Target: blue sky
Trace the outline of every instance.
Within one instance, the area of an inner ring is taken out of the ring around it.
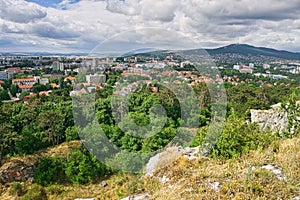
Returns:
[[[25,0],[28,2],[32,2],[40,5],[44,7],[49,7],[56,8],[60,5],[59,4],[63,2],[62,0]],[[79,2],[81,0],[71,0],[67,3],[71,4]]]
[[[63,1],[59,0],[25,0],[28,2],[33,2],[45,7],[55,7],[60,3]]]
[[[300,52],[300,0],[291,0],[287,3],[280,0],[245,0],[241,1],[235,0],[156,0],[27,0],[0,0],[0,52],[19,51],[78,52],[89,52],[102,42],[108,40],[112,37],[127,31],[140,30],[151,27],[178,33],[194,41],[202,48],[212,48],[239,42],[253,45]],[[149,37],[134,38],[136,37],[122,38],[128,42],[139,42],[147,47],[147,42],[158,41],[163,45],[164,41],[179,43],[178,38],[170,36],[148,33]],[[124,45],[124,40],[119,42]]]

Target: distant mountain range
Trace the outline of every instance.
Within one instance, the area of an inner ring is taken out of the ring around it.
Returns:
[[[87,53],[58,53],[42,52],[0,52],[0,56],[86,56],[89,54]]]
[[[230,45],[214,49],[206,49],[206,50],[210,55],[223,54],[231,53],[232,54],[239,54],[247,56],[267,56],[285,59],[290,60],[300,60],[300,53],[286,51],[282,50],[278,50],[270,48],[262,47],[257,47],[246,44],[232,44]]]
[[[230,45],[218,48],[212,49],[199,49],[189,50],[185,52],[190,53],[203,53],[205,50],[208,54],[212,55],[225,54],[237,54],[245,56],[265,56],[283,59],[292,60],[300,60],[300,53],[274,49],[270,48],[262,47],[257,47],[246,44],[230,44]],[[34,52],[15,52],[11,53],[0,53],[0,56],[41,56],[39,55],[46,56],[87,56],[89,53],[71,53],[67,54],[61,53]],[[150,48],[138,50],[126,53],[124,56],[137,55],[154,55],[167,53],[170,51],[156,51]]]

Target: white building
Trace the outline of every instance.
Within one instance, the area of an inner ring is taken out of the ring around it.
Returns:
[[[106,76],[103,74],[95,74],[93,75],[89,74],[91,75],[86,75],[86,79],[87,83],[91,84],[95,84],[104,83],[106,82]]]
[[[239,65],[234,65],[233,68],[235,70],[240,70],[241,66]]]
[[[92,65],[92,67],[97,67],[99,63],[99,62],[98,58],[93,58]]]
[[[8,78],[8,73],[5,71],[0,71],[0,80],[7,80]]]
[[[253,72],[253,70],[249,68],[243,68],[238,71],[241,73],[248,73],[252,74]]]
[[[39,83],[44,85],[49,84],[49,79],[47,78],[40,78],[39,81]]]
[[[56,71],[64,71],[64,63],[60,62],[53,62],[52,67],[53,70]]]
[[[287,79],[288,77],[287,76],[279,75],[273,75],[273,79]]]
[[[268,64],[263,64],[263,69],[270,69],[270,65]]]
[[[290,70],[289,72],[293,74],[300,74],[300,66],[299,66],[295,67],[295,68]]]
[[[255,66],[253,63],[249,63],[249,68],[253,69]]]

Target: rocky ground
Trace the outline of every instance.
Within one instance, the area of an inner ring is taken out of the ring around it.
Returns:
[[[274,142],[269,148],[256,150],[239,158],[228,160],[220,160],[196,155],[199,149],[195,148],[189,148],[173,147],[158,155],[152,159],[152,163],[148,164],[144,174],[134,174],[118,173],[97,182],[86,185],[52,185],[44,188],[35,184],[31,177],[35,161],[43,154],[55,155],[59,154],[63,155],[75,145],[79,145],[79,142],[65,143],[55,148],[44,151],[37,155],[17,158],[13,158],[2,165],[0,169],[0,178],[2,182],[0,185],[0,199],[22,199],[22,194],[15,193],[16,181],[20,182],[21,187],[25,190],[35,189],[43,191],[44,199],[106,199],[120,199],[124,200],[135,199],[236,199],[289,199],[294,200],[299,199],[300,191],[300,138],[293,138]],[[161,162],[166,159],[166,155],[169,160],[166,162]]]

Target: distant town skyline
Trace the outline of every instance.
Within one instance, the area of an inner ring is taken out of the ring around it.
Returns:
[[[268,0],[264,1],[254,0],[245,0],[239,1],[225,0],[221,1],[213,0],[162,0],[158,1],[148,0],[46,0],[42,1],[36,0],[0,0],[0,52],[55,52],[59,53],[90,52],[98,45],[114,36],[119,35],[136,29],[142,32],[143,38],[125,37],[126,42],[119,40],[118,49],[122,44],[127,45],[134,40],[149,47],[147,39],[151,42],[153,40],[163,43],[185,43],[184,39],[178,41],[178,35],[165,33],[176,32],[183,34],[184,38],[189,38],[197,44],[199,48],[214,48],[234,43],[242,43],[296,52],[300,52],[300,1],[292,0],[287,3],[279,0]],[[147,32],[149,26],[161,31],[165,34]]]

